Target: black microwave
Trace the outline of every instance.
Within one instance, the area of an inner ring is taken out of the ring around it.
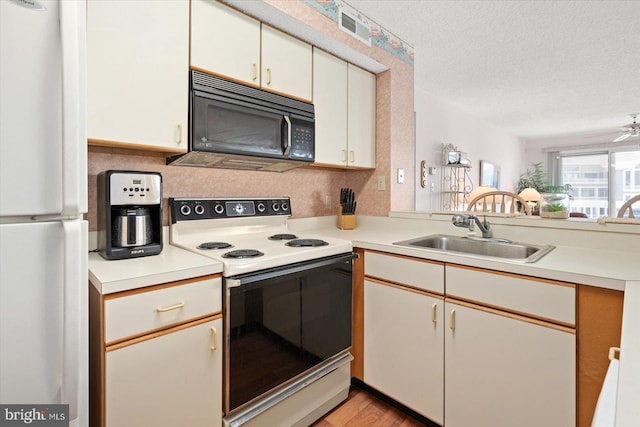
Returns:
[[[168,164],[238,169],[284,171],[313,162],[315,150],[314,108],[313,104],[279,95],[198,71],[192,69],[190,79],[190,100],[189,153],[168,158]]]

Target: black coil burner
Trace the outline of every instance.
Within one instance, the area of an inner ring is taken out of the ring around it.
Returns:
[[[286,243],[287,246],[296,247],[315,247],[328,245],[329,244],[325,241],[318,239],[296,239],[290,241]]]
[[[276,234],[271,236],[267,239],[272,240],[290,240],[295,239],[298,237],[296,235],[292,234]]]
[[[224,253],[222,256],[224,258],[234,258],[238,259],[245,258],[252,258],[261,256],[265,255],[263,253],[257,250],[249,249],[244,250],[236,250]]]
[[[224,249],[233,247],[234,246],[230,244],[225,242],[205,242],[196,247],[199,249],[210,250],[220,249]]]

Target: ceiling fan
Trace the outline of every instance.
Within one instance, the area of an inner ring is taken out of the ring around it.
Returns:
[[[619,130],[622,132],[626,132],[614,139],[612,142],[619,142],[624,140],[630,137],[636,137],[640,136],[640,123],[635,122],[640,113],[632,113],[630,116],[632,117],[633,123],[624,126]]]

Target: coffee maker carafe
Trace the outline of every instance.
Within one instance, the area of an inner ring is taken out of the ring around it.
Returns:
[[[97,192],[98,204],[98,249],[101,256],[106,259],[120,259],[138,257],[159,254],[162,250],[162,176],[158,173],[152,172],[119,171],[109,170],[98,174]]]

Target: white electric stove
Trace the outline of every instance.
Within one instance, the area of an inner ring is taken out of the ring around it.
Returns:
[[[291,215],[290,199],[286,198],[260,199],[170,199],[171,215],[170,240],[171,244],[223,263],[224,379],[223,402],[224,412],[223,425],[228,427],[278,425],[308,425],[347,397],[350,384],[350,350],[352,335],[352,264],[357,255],[353,253],[350,241],[303,233],[292,233],[287,226],[287,220]]]

